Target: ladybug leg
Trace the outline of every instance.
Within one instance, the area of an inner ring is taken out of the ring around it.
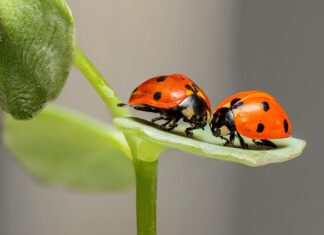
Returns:
[[[231,132],[230,135],[229,146],[234,146],[235,134],[235,132]]]
[[[235,136],[235,132],[231,132],[230,135],[229,140],[222,136],[219,136],[223,139],[227,141],[225,142],[224,145],[225,146],[233,147],[234,145]]]
[[[224,146],[228,146],[229,144],[229,140],[223,136],[219,136],[221,139],[226,141],[224,144]]]
[[[173,120],[168,120],[168,121],[161,125],[160,124],[160,129],[169,131],[169,128],[166,126]]]
[[[189,123],[191,127],[186,128],[185,131],[186,136],[191,137],[193,136],[193,134],[192,130],[196,129],[195,124],[195,123],[188,119],[184,116],[183,119],[183,121]]]
[[[174,129],[174,128],[178,126],[177,122],[181,119],[181,116],[177,115],[178,116],[164,116],[164,118],[162,118],[167,120],[167,122],[166,122],[159,127],[163,130],[165,130],[170,131]]]
[[[199,126],[198,128],[194,122],[190,122],[191,127],[186,128],[185,132],[188,137],[192,137],[193,135],[192,129],[193,130],[199,128]]]
[[[177,127],[178,125],[179,124],[173,122],[171,123],[170,123],[167,129],[169,131],[170,131]]]
[[[197,129],[193,127],[189,127],[187,128],[186,128],[185,132],[188,137],[192,137],[193,135],[193,134],[192,130]]]
[[[206,125],[206,123],[196,122],[190,122],[191,127],[188,127],[185,131],[186,135],[189,136],[193,136],[193,134],[192,130],[201,128],[202,129],[204,130],[204,128]]]
[[[123,107],[128,105],[124,103],[123,103],[119,103],[118,102],[117,107]]]
[[[267,140],[261,140],[261,141],[264,145],[268,147],[277,148],[277,145],[272,142],[273,141]]]
[[[181,116],[177,115],[172,121],[169,125],[168,130],[170,131],[174,129],[174,128],[178,126],[178,124],[177,124],[181,118]]]
[[[245,142],[241,135],[237,132],[236,133],[238,137],[240,142],[241,148],[246,149],[248,148],[248,144],[246,143]]]
[[[253,143],[258,146],[262,146],[262,143],[254,139],[252,139]]]
[[[273,148],[277,148],[277,147],[274,143],[269,140],[260,140],[258,141],[253,139],[252,141],[258,146],[263,146]]]
[[[165,116],[158,116],[160,117],[156,117],[150,120],[152,121],[150,122],[155,123],[157,121],[164,119],[165,119]]]

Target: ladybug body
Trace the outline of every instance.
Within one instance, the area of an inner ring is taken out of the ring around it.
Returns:
[[[262,91],[253,90],[251,91],[244,91],[233,95],[221,102],[216,108],[215,113],[214,113],[210,124],[212,132],[216,137],[220,137],[226,140],[225,145],[234,146],[235,135],[237,135],[239,139],[241,147],[246,148],[248,147],[241,136],[244,136],[250,138],[258,145],[262,145],[270,147],[276,147],[276,145],[269,140],[271,139],[286,138],[291,135],[291,123],[286,113],[274,97],[267,93]],[[229,135],[229,140],[223,136]]]
[[[155,122],[159,120],[166,120],[164,124],[160,125],[161,129],[170,131],[171,130],[178,126],[178,122],[182,119],[191,125],[185,131],[187,135],[192,135],[192,130],[199,128],[204,128],[204,127],[210,119],[211,107],[209,100],[205,94],[194,82],[184,75],[178,74],[171,75],[154,77],[144,82],[133,91],[127,104],[137,110],[158,113],[161,115],[151,120]]]

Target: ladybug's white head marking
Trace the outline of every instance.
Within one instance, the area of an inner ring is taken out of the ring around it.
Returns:
[[[184,116],[189,120],[191,120],[195,113],[193,107],[186,107],[188,108],[184,109],[181,111]]]
[[[229,134],[230,134],[230,130],[228,129],[226,125],[223,125],[223,126],[219,128],[220,132],[220,136],[225,136]]]
[[[207,120],[206,119],[207,123],[210,123],[211,121],[211,114],[208,110],[206,114]]]

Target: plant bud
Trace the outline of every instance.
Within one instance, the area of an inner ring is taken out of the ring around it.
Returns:
[[[0,0],[0,105],[1,109],[9,113],[16,119],[27,119],[31,118],[44,107],[46,103],[56,98],[62,89],[70,71],[74,58],[75,36],[74,20],[68,7],[64,0]]]

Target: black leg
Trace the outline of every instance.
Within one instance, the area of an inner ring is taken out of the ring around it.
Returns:
[[[193,135],[193,134],[192,130],[196,129],[192,127],[187,127],[189,128],[186,128],[185,132],[188,137],[192,137]]]
[[[229,140],[226,138],[222,136],[220,136],[221,139],[226,141],[224,144],[224,146],[228,146],[229,144]]]
[[[192,129],[193,130],[197,128],[195,124],[196,123],[190,122],[191,127],[186,128],[185,132],[187,136],[188,136],[192,137],[193,135]]]
[[[235,134],[235,132],[234,132],[230,133],[229,147],[230,146],[234,146]]]
[[[246,149],[248,148],[248,143],[247,145],[241,135],[237,132],[236,133],[238,137],[240,142],[241,148]]]
[[[252,140],[255,144],[259,146],[263,146],[273,148],[277,148],[277,147],[274,143],[269,140]]]
[[[177,127],[178,125],[179,124],[173,122],[169,124],[168,130],[170,131]]]
[[[161,128],[162,129],[166,131],[172,131],[176,126],[177,128],[178,124],[172,123],[170,125],[170,121],[168,121],[168,122],[160,126]]]
[[[168,117],[164,117],[164,119],[168,120],[168,121],[161,125],[160,128],[164,130],[169,131],[173,130],[174,128],[178,126],[178,122],[181,118],[181,116],[173,116],[175,117],[170,116]]]
[[[172,121],[173,122],[169,124],[169,129],[168,130],[170,131],[174,129],[174,128],[178,126],[178,124],[177,124],[181,118],[181,115],[180,117],[179,115],[175,117]]]
[[[230,147],[234,146],[235,134],[235,132],[231,132],[230,135],[230,139],[225,142],[224,145],[225,146],[229,146]],[[223,138],[225,139],[224,136]]]
[[[151,118],[151,122],[155,123],[155,122],[160,120],[165,119],[165,116],[158,116],[160,117],[156,117],[152,119]]]
[[[261,140],[261,141],[264,145],[265,146],[273,148],[277,148],[277,147],[272,141],[268,140]]]
[[[190,122],[191,127],[188,127],[185,131],[186,135],[189,136],[193,136],[193,134],[192,130],[198,129],[201,128],[204,130],[204,128],[206,125],[206,123],[200,123],[194,122]]]
[[[160,128],[163,130],[169,130],[167,126],[172,120],[172,119],[165,122],[165,123],[160,125]]]

